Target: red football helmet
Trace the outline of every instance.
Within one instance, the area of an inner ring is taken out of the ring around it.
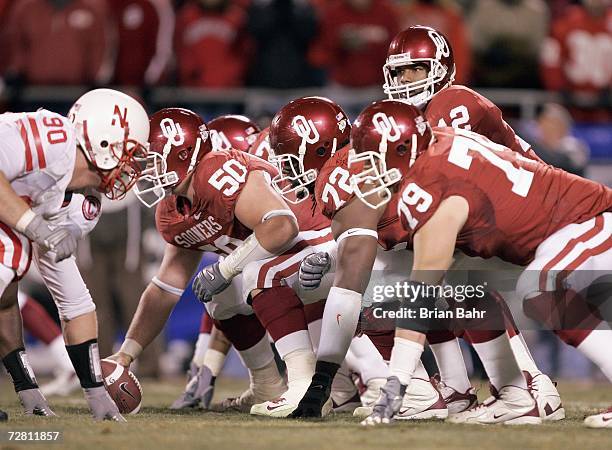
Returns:
[[[273,186],[285,199],[292,203],[299,203],[307,198],[308,190],[307,186],[313,183],[316,178],[321,167],[339,149],[348,144],[350,137],[350,122],[347,116],[340,106],[327,98],[314,96],[300,98],[292,101],[286,105],[276,114],[271,123],[270,130],[270,146],[273,154],[268,160],[277,166],[279,173],[272,181]]]
[[[419,108],[398,100],[382,100],[372,104],[362,111],[354,123],[351,133],[351,147],[348,164],[363,164],[363,171],[352,176],[350,182],[355,194],[369,206],[375,209],[387,203],[391,197],[390,187],[399,181],[420,154],[427,149],[433,138],[431,128]],[[377,203],[372,203],[372,196],[376,192],[381,200]]]
[[[247,152],[257,138],[257,134],[261,131],[259,127],[247,117],[240,115],[223,115],[208,122],[207,126],[209,130],[213,151],[235,149]]]
[[[273,154],[271,150],[269,136],[269,127],[268,127],[257,134],[255,140],[248,150],[248,153],[268,161]]]
[[[153,114],[150,119],[149,152],[147,158],[147,166],[137,181],[135,192],[141,202],[148,207],[152,207],[163,199],[171,189],[178,185],[188,174],[192,172],[203,156],[212,150],[208,129],[199,115],[189,110],[180,108],[165,108]]]
[[[386,63],[383,68],[385,80],[383,87],[384,91],[390,99],[403,99],[414,105],[421,107],[427,103],[436,93],[453,82],[456,72],[452,48],[448,40],[443,34],[432,28],[424,26],[413,26],[397,34],[391,42],[388,52]],[[424,63],[428,68],[427,77],[422,80],[404,83],[401,79],[401,67]]]

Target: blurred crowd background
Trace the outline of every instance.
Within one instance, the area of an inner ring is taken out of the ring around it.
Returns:
[[[476,89],[498,104],[515,128],[544,160],[564,169],[612,185],[612,0],[110,0],[0,0],[0,111],[21,111],[45,107],[64,114],[80,93],[92,87],[117,86],[141,98],[151,113],[165,106],[184,106],[195,110],[207,120],[221,114],[236,113],[246,114],[265,127],[278,108],[293,98],[308,94],[327,95],[340,103],[353,118],[369,102],[382,98],[383,67],[389,42],[400,29],[417,24],[433,26],[445,34],[453,46],[457,68],[456,82]],[[153,228],[152,211],[144,210],[133,197],[117,203],[105,203],[100,223],[79,249],[79,263],[99,309],[101,356],[108,355],[126,330],[143,288],[155,271],[164,245]],[[201,306],[192,299],[179,302],[164,336],[140,361],[140,375],[149,376],[180,374],[197,336]],[[592,371],[589,364],[547,332],[530,334],[536,356],[552,376],[586,376]],[[53,306],[44,289],[31,276],[27,291],[53,313]],[[44,369],[45,361],[43,350],[37,364]]]

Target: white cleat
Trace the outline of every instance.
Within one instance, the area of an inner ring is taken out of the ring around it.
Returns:
[[[353,412],[356,408],[361,406],[361,401],[359,392],[349,373],[343,372],[342,367],[335,375],[331,388],[331,397],[334,412]]]
[[[446,420],[451,423],[482,424],[494,424],[501,423],[509,425],[537,424],[541,424],[542,420],[539,415],[537,405],[534,399],[528,390],[509,385],[500,389],[498,394],[492,387],[492,396],[479,405],[466,411],[451,416]]]
[[[478,402],[476,391],[473,387],[468,388],[463,394],[452,387],[441,381],[438,375],[434,375],[431,379],[432,383],[441,394],[447,407],[449,416],[463,412],[476,406]]]
[[[584,419],[584,423],[586,427],[591,428],[608,428],[612,429],[612,407],[603,412],[595,415],[588,416]]]
[[[223,400],[220,405],[215,405],[212,410],[219,411],[228,411],[249,412],[252,405],[262,400],[256,398],[251,388],[250,387],[239,396],[237,397],[230,397]]]
[[[533,377],[525,372],[527,379],[530,391],[537,403],[539,414],[543,421],[557,421],[565,418],[565,411],[563,407],[559,393],[555,385],[547,375],[540,373]]]
[[[368,381],[366,389],[361,396],[361,400],[362,406],[356,408],[353,412],[353,417],[365,418],[371,415],[373,411],[373,406],[380,396],[381,388],[386,384],[387,380],[386,378],[373,378]]]
[[[418,378],[412,378],[404,396],[401,408],[393,418],[397,420],[415,420],[438,419],[442,420],[448,418],[448,410],[443,398],[439,391],[434,387],[430,381]]]
[[[290,383],[287,391],[274,400],[267,401],[260,403],[253,404],[250,410],[250,414],[278,418],[284,418],[290,415],[297,407],[310,385],[310,380]],[[330,412],[331,408],[332,402],[328,401],[325,406],[324,410],[322,413],[323,417]]]
[[[40,387],[41,392],[46,396],[67,396],[81,389],[80,382],[75,372],[66,370],[58,373],[54,379]]]
[[[434,387],[430,381],[417,378],[413,378],[408,386],[404,395],[400,409],[393,417],[396,420],[415,420],[438,419],[443,420],[448,417],[448,410],[444,401],[440,393]],[[362,406],[354,411],[353,415],[356,417],[367,417],[371,415],[373,411],[373,406]]]

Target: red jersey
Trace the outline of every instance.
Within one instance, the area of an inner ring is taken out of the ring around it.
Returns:
[[[156,222],[157,228],[167,242],[178,247],[195,250],[230,254],[252,231],[236,219],[234,213],[237,200],[251,172],[261,170],[270,179],[278,173],[269,162],[245,152],[233,150],[211,152],[202,159],[196,169],[193,180],[194,199],[191,204],[182,197],[172,196],[162,200],[156,211]],[[313,214],[314,208],[311,199],[298,204],[290,206],[298,221],[300,231],[317,230],[329,227],[329,221],[319,213]]]
[[[349,146],[345,146],[334,154],[323,166],[317,178],[315,188],[315,196],[318,208],[328,219],[333,219],[336,213],[341,210],[346,203],[356,197],[349,183],[350,177],[362,170],[363,164],[353,164],[349,169],[348,162]],[[400,244],[405,243],[409,246],[411,233],[404,230],[397,216],[397,209],[398,195],[393,195],[391,201],[387,204],[385,212],[379,221],[377,229],[379,245],[386,250],[392,250]]]
[[[539,245],[550,235],[569,224],[583,222],[612,209],[612,189],[545,164],[525,158],[474,133],[450,128],[436,128],[433,133],[437,140],[419,157],[401,182],[400,190],[401,196],[397,211],[405,229],[414,235],[433,215],[442,201],[451,196],[464,197],[469,205],[469,215],[457,238],[456,247],[468,255],[486,258],[497,256],[509,262],[524,266],[531,262]]]
[[[435,94],[425,109],[425,116],[432,127],[450,127],[468,130],[482,135],[494,142],[502,145],[531,159],[540,160],[527,142],[520,138],[503,118],[501,110],[491,101],[469,88],[459,85],[452,85]]]
[[[576,5],[567,8],[567,12],[552,23],[551,32],[543,47],[541,57],[541,74],[545,87],[550,90],[566,90],[572,92],[578,91],[591,93],[610,88],[612,84],[612,31],[612,8],[608,8],[599,18],[588,14],[584,7]]]
[[[194,199],[191,205],[183,197],[169,196],[158,205],[156,212],[156,227],[167,242],[180,248],[229,254],[253,232],[235,218],[234,211],[237,200],[251,172],[261,170],[272,176],[276,175],[275,169],[267,162],[237,150],[211,152],[202,159],[196,168],[193,178]]]

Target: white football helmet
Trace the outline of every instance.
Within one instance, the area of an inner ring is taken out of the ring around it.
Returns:
[[[84,94],[73,104],[68,116],[75,126],[77,141],[88,160],[98,173],[102,180],[98,189],[111,199],[118,199],[124,197],[135,182],[146,163],[149,131],[149,121],[147,113],[141,104],[133,98],[121,92],[110,89],[95,89]]]

